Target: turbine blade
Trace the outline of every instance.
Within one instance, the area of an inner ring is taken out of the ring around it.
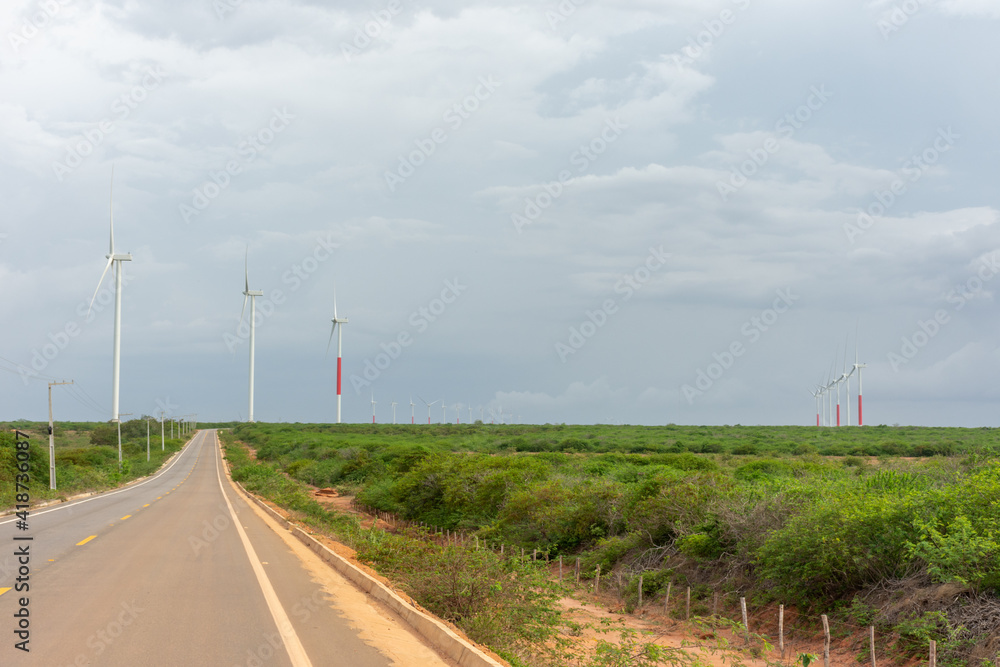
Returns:
[[[111,181],[109,202],[110,222],[110,233],[109,254],[114,255],[114,240],[113,217],[113,183],[114,165],[112,165]]]
[[[336,321],[337,317],[337,305],[336,292],[336,288],[334,284],[334,318]]]
[[[245,308],[247,301],[249,297],[250,296],[246,295],[243,303],[243,307],[241,310],[240,321],[239,319],[240,324],[242,324],[243,318],[245,312]]]
[[[114,261],[113,256],[108,258],[108,262],[106,266],[90,303],[88,310],[88,316],[92,308],[93,303],[107,273],[109,269]]]
[[[336,327],[336,321],[333,322],[330,335],[328,342],[328,346],[326,350],[326,356],[328,356],[334,334]],[[336,320],[336,315],[334,319]]]
[[[248,269],[248,247],[247,245],[245,256],[245,291],[249,293]]]

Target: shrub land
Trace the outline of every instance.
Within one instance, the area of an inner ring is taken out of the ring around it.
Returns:
[[[0,425],[0,510],[12,508],[14,504],[16,464],[13,445],[15,428],[29,436],[31,499],[40,501],[66,498],[79,493],[115,488],[129,481],[155,472],[169,457],[183,446],[183,440],[169,436],[161,443],[159,422],[150,417],[150,461],[146,460],[147,423],[143,418],[121,423],[122,451],[122,466],[118,461],[118,429],[114,423],[81,423],[63,422],[56,425],[55,452],[57,490],[50,489],[48,424],[22,421]]]
[[[630,609],[638,600],[639,574],[646,602],[664,594],[668,586],[691,588],[693,612],[708,615],[719,602],[745,597],[755,609],[782,602],[805,614],[830,614],[848,627],[873,625],[892,642],[879,650],[901,659],[925,656],[930,639],[937,642],[939,664],[992,665],[1000,644],[993,616],[1000,613],[1000,463],[997,433],[994,429],[746,427],[491,426],[477,425],[402,426],[253,424],[236,426],[226,440],[236,477],[253,489],[336,531],[367,560],[408,587],[414,597],[518,665],[570,660],[550,654],[559,624],[547,571],[528,561],[498,554],[540,553],[543,558],[579,558],[582,578],[602,577]],[[437,530],[459,532],[493,548],[474,551],[409,530],[393,534],[360,530],[355,519],[332,515],[310,498],[305,485],[336,488],[364,505]],[[628,664],[684,664],[676,654],[642,658],[649,646],[638,643]],[[236,441],[255,449],[253,461]]]

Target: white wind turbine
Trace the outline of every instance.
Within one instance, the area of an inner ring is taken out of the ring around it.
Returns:
[[[822,391],[819,387],[816,391],[808,391],[816,400],[816,426],[819,427],[820,425],[820,399]]]
[[[245,257],[245,288],[243,293],[245,297],[241,311],[240,320],[240,326],[243,321],[243,316],[245,312],[247,300],[250,299],[249,338],[249,404],[248,423],[254,423],[254,376],[255,370],[254,366],[255,362],[255,298],[258,296],[263,296],[263,291],[257,290],[250,290],[249,286],[248,271],[248,246]]]
[[[412,395],[410,400],[411,414],[411,425],[415,424],[414,409],[415,404],[412,400]]]
[[[332,319],[332,324],[330,336],[328,342],[327,355],[335,332],[336,330],[338,343],[337,352],[337,368],[336,385],[337,407],[337,424],[341,423],[342,365],[342,337],[343,325],[350,321],[346,318],[338,318],[337,311],[336,290],[334,287],[334,315]],[[337,328],[338,324],[341,325],[339,331]]]
[[[372,413],[372,423],[374,424],[376,423],[375,416],[375,408],[376,402],[374,399],[373,392],[371,397]]]
[[[455,409],[456,413],[456,424],[459,425],[460,423],[460,417],[462,404],[461,403],[457,403],[452,407]]]
[[[847,349],[848,345],[845,339],[844,371],[841,377],[845,384],[846,393],[845,396],[846,418],[844,424],[846,426],[850,426],[850,378],[853,374],[855,369],[852,366],[848,373],[847,356]]]
[[[396,406],[399,404],[395,401],[391,401],[392,413],[392,422],[395,426],[396,422]]]
[[[856,359],[853,366],[858,372],[858,425],[863,426],[862,399],[862,377],[861,370],[867,367],[867,365],[858,362],[858,346],[857,333],[856,336]]]
[[[431,406],[432,406],[438,403],[438,401],[434,401],[429,403],[418,395],[418,398],[427,406],[428,416],[427,422],[429,426],[431,423],[431,416],[430,414],[431,410]]]
[[[446,414],[446,405],[444,399],[440,399],[440,403],[442,404],[442,424],[443,424],[447,423]]]
[[[108,261],[91,301],[88,316],[98,292],[109,269],[116,263],[115,272],[115,296],[113,346],[112,412],[111,422],[119,422],[120,418],[119,411],[120,346],[121,327],[122,262],[132,260],[131,253],[116,254],[114,244],[113,211],[113,168],[110,202],[110,243],[109,252],[106,256]]]

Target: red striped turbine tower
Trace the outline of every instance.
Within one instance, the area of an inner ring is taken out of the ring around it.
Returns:
[[[348,318],[338,318],[336,300],[336,292],[334,288],[334,315],[332,319],[332,325],[330,337],[328,343],[327,354],[332,341],[334,333],[336,330],[338,343],[337,354],[337,366],[336,385],[337,407],[337,424],[341,423],[342,374],[342,335],[343,325],[348,323]],[[337,330],[338,324],[342,326]]]

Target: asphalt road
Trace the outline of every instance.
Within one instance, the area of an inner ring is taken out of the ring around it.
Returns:
[[[318,666],[372,667],[393,664],[443,664],[400,624],[362,603],[345,601],[358,595],[288,542],[234,491],[225,475],[214,431],[200,431],[173,461],[155,477],[125,489],[31,513],[28,531],[17,530],[14,517],[0,520],[0,612],[0,665],[81,666],[85,665],[255,667]],[[28,548],[28,591],[17,592],[20,564],[17,552]],[[28,612],[29,653],[16,648],[25,608]]]

